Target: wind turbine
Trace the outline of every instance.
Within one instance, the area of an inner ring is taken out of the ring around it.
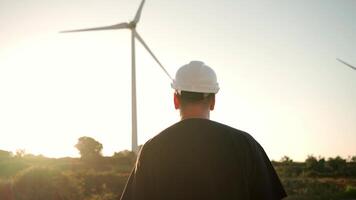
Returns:
[[[132,75],[131,79],[132,89],[131,94],[132,92],[132,151],[136,152],[138,151],[137,134],[137,117],[136,94],[136,73],[135,50],[135,38],[140,42],[151,55],[158,64],[170,79],[173,80],[167,71],[160,62],[150,49],[136,30],[136,27],[140,19],[142,10],[145,0],[142,1],[139,7],[133,20],[129,23],[125,22],[113,25],[100,27],[82,29],[63,31],[60,32],[63,33],[80,32],[89,31],[112,30],[123,29],[127,29],[131,30],[131,46],[132,60],[131,58],[132,66],[131,75]]]
[[[356,67],[353,66],[338,58],[337,59],[338,61],[353,69],[356,70]]]

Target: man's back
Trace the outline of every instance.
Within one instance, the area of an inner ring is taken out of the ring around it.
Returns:
[[[216,122],[205,119],[187,119],[181,121],[165,130],[145,144],[140,155],[134,171],[131,176],[124,194],[122,200],[133,199],[162,199],[179,200],[202,199],[206,200],[211,199],[281,199],[285,193],[275,172],[261,146],[248,134]]]

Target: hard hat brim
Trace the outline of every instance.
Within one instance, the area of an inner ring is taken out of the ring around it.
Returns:
[[[217,83],[215,87],[207,86],[200,85],[199,87],[190,85],[180,84],[176,84],[175,80],[172,84],[171,82],[171,87],[176,90],[181,91],[195,92],[200,93],[214,93],[214,94],[218,93],[219,89],[219,87]]]

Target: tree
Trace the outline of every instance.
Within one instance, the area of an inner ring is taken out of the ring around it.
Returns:
[[[99,142],[94,139],[93,138],[84,136],[85,137],[80,137],[78,140],[78,142],[75,146],[79,151],[82,159],[86,160],[90,160],[98,158],[102,156],[101,152],[103,148],[103,145]]]
[[[325,159],[323,157],[319,157],[319,159],[318,159],[312,155],[308,155],[307,159],[305,161],[305,165],[307,170],[315,171],[321,173],[325,171]]]
[[[314,170],[318,164],[318,162],[317,158],[312,155],[308,155],[307,159],[305,160],[306,168],[310,170]]]
[[[352,156],[350,160],[352,162],[356,163],[356,156]]]
[[[338,156],[334,158],[329,158],[327,162],[328,166],[332,168],[331,169],[335,172],[339,172],[345,168],[346,166],[346,160],[341,158],[342,157]]]
[[[285,155],[285,156],[282,157],[280,161],[284,164],[289,164],[293,163],[293,160],[289,157]]]
[[[17,158],[21,158],[25,156],[23,155],[26,155],[26,153],[25,149],[17,149],[15,153],[15,157]]]

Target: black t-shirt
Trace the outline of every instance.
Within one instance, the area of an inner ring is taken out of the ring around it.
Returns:
[[[187,119],[179,122],[166,129],[146,143],[142,148],[135,167],[130,176],[123,194],[120,200],[242,200],[273,200],[282,199],[286,194],[280,181],[275,171],[262,147],[248,134],[244,132],[222,124],[206,119]]]

